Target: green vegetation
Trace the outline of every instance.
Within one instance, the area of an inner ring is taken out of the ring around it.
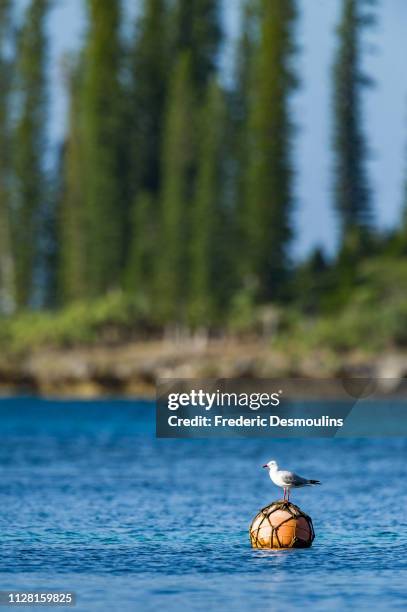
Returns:
[[[371,200],[366,168],[367,145],[363,129],[363,117],[361,101],[361,89],[371,82],[361,71],[362,54],[361,29],[372,22],[372,17],[363,10],[366,5],[366,0],[344,0],[342,4],[342,17],[337,31],[338,41],[338,49],[333,71],[334,85],[334,117],[335,121],[334,142],[334,149],[336,156],[335,176],[334,183],[335,205],[340,218],[343,242],[347,241],[349,234],[368,229],[372,221]]]
[[[227,325],[226,333],[244,339],[266,334],[271,346],[301,356],[313,351],[330,350],[339,354],[350,351],[358,351],[365,354],[374,354],[387,349],[405,349],[407,345],[407,307],[403,288],[407,282],[407,263],[384,257],[361,261],[357,271],[357,286],[339,312],[325,312],[305,315],[303,309],[295,305],[264,307],[241,301]],[[66,348],[77,346],[107,345],[160,337],[160,326],[151,324],[150,304],[146,301],[117,292],[96,300],[77,302],[57,311],[25,312],[3,320],[0,329],[0,346],[9,354],[17,354],[43,347]],[[330,279],[326,277],[325,282],[329,285]]]
[[[77,302],[57,311],[44,311],[40,312],[30,311],[3,320],[0,330],[0,345],[11,354],[15,354],[44,347],[66,348],[79,345],[107,344],[141,338],[154,331],[148,320],[148,308],[146,304],[138,300],[119,293],[112,293],[98,300]]]
[[[123,247],[125,212],[123,208],[123,193],[121,183],[120,163],[121,93],[119,76],[121,51],[119,35],[120,21],[120,1],[112,0],[108,3],[95,0],[88,0],[90,24],[84,58],[82,117],[84,168],[86,180],[82,186],[85,200],[86,222],[87,277],[86,282],[88,294],[94,297],[120,286],[123,260]]]
[[[163,139],[168,83],[168,72],[170,65],[168,27],[169,17],[165,0],[150,0],[143,2],[141,15],[137,24],[136,33],[129,50],[129,69],[130,81],[125,102],[125,122],[128,128],[124,140],[127,150],[122,157],[123,172],[129,172],[126,178],[123,197],[127,200],[129,208],[129,221],[124,235],[125,249],[125,266],[124,286],[127,292],[133,294],[139,292],[142,286],[144,294],[151,299],[154,288],[156,267],[155,252],[157,248],[159,217],[159,208],[162,178],[161,174]]]
[[[159,300],[158,311],[164,321],[185,322],[184,306],[186,298],[186,289],[188,265],[188,250],[187,243],[189,227],[189,205],[193,197],[191,177],[196,151],[196,144],[195,134],[196,126],[193,110],[193,98],[191,72],[191,59],[188,52],[182,52],[174,70],[173,81],[170,92],[164,139],[163,172],[163,182],[161,204],[162,221],[159,235],[157,259],[158,274],[157,299]]]
[[[126,122],[128,126],[129,195],[132,202],[139,192],[146,192],[156,196],[160,188],[160,171],[165,107],[168,85],[168,71],[170,67],[169,43],[167,31],[169,18],[165,0],[144,0],[143,10],[137,25],[136,35],[129,50],[129,71],[131,78],[126,99]]]
[[[191,215],[191,247],[189,256],[191,275],[189,283],[189,320],[193,328],[205,321],[214,321],[219,318],[220,300],[222,296],[221,289],[218,285],[218,279],[225,267],[222,247],[223,241],[223,229],[226,223],[225,213],[222,209],[222,170],[224,155],[224,122],[225,106],[223,93],[215,81],[208,89],[207,101],[200,118],[200,149],[198,153],[198,174],[196,182],[196,193]]]
[[[47,179],[44,168],[44,160],[40,152],[45,149],[46,139],[46,117],[47,89],[45,71],[46,45],[45,20],[49,6],[49,0],[32,0],[26,12],[23,25],[18,37],[16,76],[17,85],[16,98],[18,112],[12,141],[14,174],[13,178],[14,200],[11,205],[13,259],[15,274],[15,302],[20,307],[28,307],[39,293],[34,280],[38,277],[41,254],[41,242],[38,237],[44,229],[42,222],[47,195]]]
[[[14,308],[14,264],[12,250],[11,223],[10,215],[11,211],[10,196],[10,178],[11,162],[9,153],[11,140],[10,127],[7,120],[9,112],[10,103],[12,62],[7,58],[6,47],[10,37],[11,13],[11,0],[0,2],[0,89],[1,93],[0,100],[0,312],[10,313]]]
[[[292,123],[289,110],[289,96],[296,83],[292,68],[292,56],[294,49],[292,28],[296,17],[295,1],[289,0],[285,2],[271,2],[264,0],[259,46],[253,62],[254,69],[253,88],[249,113],[248,173],[245,222],[247,237],[245,256],[248,266],[248,272],[255,278],[260,299],[275,299],[279,293],[287,271],[287,250],[292,233],[291,213],[293,201],[291,151]]]
[[[59,280],[59,298],[61,303],[68,303],[74,300],[78,300],[87,295],[87,255],[85,200],[85,195],[83,189],[85,182],[82,123],[83,117],[80,92],[81,76],[81,64],[66,66],[66,83],[69,94],[70,104],[68,122],[68,133],[64,148],[62,159],[62,173],[59,198],[60,209],[58,222],[58,232],[60,239]]]
[[[290,311],[287,316],[288,320],[284,322],[282,333],[278,338],[278,342],[294,342],[305,350],[320,348],[327,348],[340,352],[354,350],[373,353],[387,349],[407,348],[407,306],[403,289],[407,281],[407,261],[396,262],[391,257],[382,257],[362,260],[357,267],[353,290],[347,293],[347,298],[341,308],[334,311],[319,312],[313,316],[305,316],[302,310]],[[336,279],[327,277],[327,288]],[[330,270],[326,275],[333,275]]]
[[[171,29],[172,27],[172,41],[171,52],[176,59],[178,54],[188,52],[190,56],[191,68],[191,76],[194,89],[200,96],[205,92],[208,82],[217,67],[217,59],[221,40],[220,13],[221,4],[219,0],[177,0],[173,5]]]
[[[295,134],[292,112],[292,98],[300,72],[296,41],[300,3],[296,0],[242,0],[242,29],[235,51],[234,68],[225,76],[223,69],[225,51],[221,0],[142,0],[135,24],[129,29],[121,1],[82,0],[87,9],[87,30],[81,47],[64,63],[68,110],[66,137],[54,150],[48,147],[47,17],[53,5],[46,0],[30,0],[20,24],[11,2],[4,0],[0,7],[0,345],[5,354],[33,350],[42,346],[67,347],[163,336],[170,331],[193,335],[264,337],[272,344],[297,353],[330,347],[337,352],[357,350],[374,351],[407,345],[407,313],[402,290],[407,280],[406,222],[387,234],[375,227],[367,171],[368,132],[363,120],[363,92],[368,80],[362,72],[365,28],[373,21],[368,0],[342,0],[336,37],[335,60],[331,76],[334,168],[330,204],[338,215],[341,231],[338,251],[329,258],[318,248],[304,261],[294,262],[290,258],[295,226]]]

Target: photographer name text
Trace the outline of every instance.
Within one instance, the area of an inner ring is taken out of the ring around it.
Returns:
[[[192,417],[179,417],[175,414],[168,417],[168,424],[170,427],[203,428],[219,427],[230,428],[262,428],[279,427],[296,428],[319,427],[342,427],[344,422],[342,418],[333,418],[327,415],[316,418],[283,418],[277,415],[246,417],[242,415],[237,417],[226,417],[219,415],[211,417],[200,415]]]

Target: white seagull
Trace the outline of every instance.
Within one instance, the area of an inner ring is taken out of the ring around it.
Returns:
[[[279,470],[277,462],[272,460],[262,467],[268,469],[270,478],[275,485],[284,489],[284,500],[286,500],[286,493],[287,495],[287,501],[289,501],[290,489],[293,488],[298,488],[306,486],[312,486],[321,484],[319,480],[307,479],[300,476],[292,472],[284,470]]]

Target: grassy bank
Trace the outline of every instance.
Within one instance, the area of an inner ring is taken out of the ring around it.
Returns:
[[[50,311],[30,311],[2,319],[0,329],[0,347],[3,354],[18,355],[46,347],[63,349],[75,347],[109,344],[120,342],[126,339],[143,339],[154,334],[155,328],[148,320],[148,312],[146,306],[139,300],[116,293],[112,293],[104,298],[93,301],[76,303],[60,310]]]
[[[321,292],[318,307],[308,302],[318,294],[315,287],[304,285],[302,293],[302,301],[276,305],[253,306],[251,302],[243,299],[236,303],[226,325],[221,329],[215,325],[212,330],[199,330],[200,335],[208,333],[214,337],[267,342],[270,349],[293,350],[302,353],[323,349],[338,353],[362,350],[373,354],[387,350],[404,350],[407,346],[407,301],[405,297],[407,282],[407,263],[398,261],[379,260],[366,263],[354,271],[350,287],[346,291],[346,283],[335,292]],[[198,332],[178,327],[164,328],[151,320],[148,301],[120,293],[113,293],[95,301],[75,303],[60,310],[50,311],[28,312],[0,319],[0,348],[3,355],[18,355],[44,348],[63,349],[75,347],[113,345],[123,343],[157,340],[176,332],[184,338],[194,338]],[[323,281],[328,285],[334,278]]]
[[[22,313],[0,320],[0,385],[13,388],[26,387],[30,390],[54,394],[75,393],[91,395],[107,392],[153,394],[155,381],[160,377],[241,377],[305,376],[311,378],[340,376],[345,372],[378,376],[404,376],[407,370],[407,304],[404,293],[407,282],[407,265],[403,262],[378,260],[368,262],[354,271],[351,288],[347,292],[337,289],[335,301],[333,292],[321,291],[319,306],[315,307],[316,288],[304,286],[303,302],[288,302],[284,305],[264,305],[256,307],[244,299],[236,305],[227,325],[210,329],[189,330],[180,326],[165,328],[151,321],[149,306],[145,301],[119,293],[113,293],[100,300],[77,303],[60,310]],[[324,283],[329,284],[333,279],[325,278]],[[322,303],[328,295],[329,303]]]

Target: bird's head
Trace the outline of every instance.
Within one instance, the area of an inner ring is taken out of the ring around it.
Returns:
[[[278,466],[276,461],[272,460],[270,461],[261,467],[266,468],[270,470],[274,470],[278,469]]]

